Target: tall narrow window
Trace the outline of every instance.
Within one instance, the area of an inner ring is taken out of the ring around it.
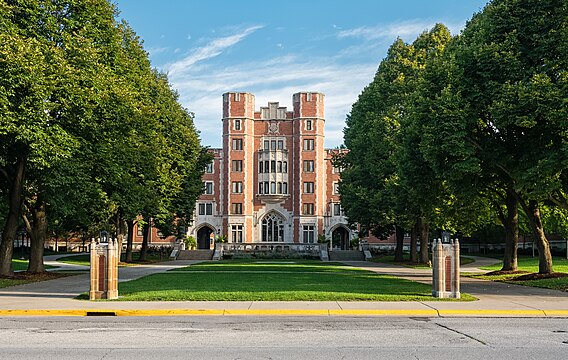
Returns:
[[[333,185],[333,194],[338,195],[339,193],[339,184],[338,182],[334,182]]]
[[[242,193],[243,187],[243,183],[239,181],[237,182],[232,182],[232,192],[235,193]]]
[[[278,140],[278,148],[279,150],[283,150],[284,148],[284,144],[283,140]]]
[[[239,131],[241,130],[241,120],[239,119],[235,119],[234,122],[234,130]]]
[[[261,181],[259,184],[259,192],[257,193],[262,194],[263,194],[263,184]]]
[[[287,182],[283,182],[283,194],[288,194],[288,186]]]
[[[287,173],[288,172],[287,169],[288,171],[287,166],[287,161],[284,161],[283,164],[283,173]]]
[[[276,182],[271,182],[271,192],[269,193],[273,194],[276,194]]]
[[[274,172],[272,173],[276,172],[276,162],[277,161],[273,160],[271,162],[271,172]]]
[[[315,193],[314,192],[314,182],[304,182],[304,193],[309,194]]]
[[[264,162],[264,171],[265,173],[269,173],[270,171],[269,165],[269,161],[267,160],[265,161]]]
[[[237,172],[242,172],[242,160],[232,160],[232,171]]]
[[[263,173],[263,161],[259,161],[259,173]]]
[[[303,206],[303,214],[306,215],[314,215],[314,204],[312,203],[304,203]]]
[[[205,194],[213,194],[213,182],[205,182]]]
[[[232,203],[232,214],[242,214],[242,203]]]
[[[314,150],[314,139],[304,139],[303,142],[303,149],[307,151],[310,151]]]
[[[205,210],[206,210],[205,213],[207,215],[212,215],[212,203],[206,203]]]
[[[276,145],[277,147],[276,141],[277,140],[271,140],[271,150],[276,150]]]
[[[304,243],[314,243],[315,241],[315,229],[314,225],[303,225],[303,236],[302,238]]]
[[[304,160],[303,164],[303,168],[304,172],[314,172],[314,160]]]
[[[312,120],[306,120],[305,126],[306,128],[306,130],[311,131],[312,129]]]
[[[243,225],[241,224],[235,224],[231,225],[231,232],[232,234],[231,239],[233,243],[242,243],[243,241]]]
[[[264,143],[264,150],[269,150],[269,143],[271,143],[267,140],[265,140]]]
[[[242,139],[240,138],[234,138],[236,139],[232,139],[232,149],[235,150],[243,150],[243,146]]]
[[[341,216],[342,214],[342,209],[340,204],[338,203],[334,203],[333,206],[333,212],[334,216]]]
[[[277,164],[277,171],[278,173],[282,173],[282,161],[278,161]]]
[[[277,192],[278,194],[282,194],[282,182],[278,182],[277,185]]]
[[[240,93],[235,93],[235,102],[240,102]]]
[[[206,173],[213,173],[213,162],[211,162],[207,164],[206,167]]]

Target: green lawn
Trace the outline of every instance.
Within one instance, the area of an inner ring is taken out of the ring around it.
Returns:
[[[177,271],[153,275],[129,282],[121,283],[119,287],[120,300],[135,301],[273,301],[425,301],[435,300],[431,296],[432,286],[394,277],[376,274],[365,270],[344,266],[334,263],[325,263],[314,261],[298,261],[294,262],[284,261],[273,262],[267,261],[221,261],[197,264]],[[462,294],[463,300],[475,300],[470,295]]]
[[[469,276],[486,280],[497,281],[520,285],[560,290],[568,292],[568,277],[520,281],[515,279],[527,273],[534,273],[538,272],[538,258],[526,257],[518,257],[518,270],[524,273],[516,274],[501,274],[497,275],[475,274],[470,274]],[[555,272],[568,273],[568,260],[561,258],[553,258],[553,268]],[[497,264],[492,266],[481,267],[481,269],[491,271],[499,271],[503,265]]]
[[[16,259],[12,259],[12,264],[14,272],[15,271],[26,271],[28,267],[28,260]],[[45,268],[48,269],[55,268],[54,266],[46,265],[45,264]]]
[[[539,262],[538,257],[533,258],[531,257],[520,256],[518,259],[518,267],[520,271],[524,271],[533,273],[538,272],[538,264]],[[555,257],[553,260],[553,268],[555,272],[561,272],[568,273],[568,259]],[[481,269],[491,271],[497,271],[502,268],[502,264],[500,263],[491,266],[481,267]]]
[[[19,285],[31,282],[33,282],[33,280],[24,280],[12,279],[8,279],[0,278],[0,288],[2,288]]]

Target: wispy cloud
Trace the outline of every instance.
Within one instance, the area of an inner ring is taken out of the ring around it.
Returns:
[[[257,30],[261,29],[264,26],[258,25],[252,26],[245,29],[239,33],[228,36],[215,39],[206,44],[205,46],[191,50],[189,55],[182,59],[166,66],[166,71],[172,76],[183,72],[197,63],[220,55],[226,49],[238,43]]]
[[[337,42],[343,45],[333,55],[310,52],[308,57],[304,48],[290,53],[291,46],[286,48],[287,53],[282,49],[258,60],[238,60],[233,57],[225,56],[227,49],[243,40],[263,26],[253,26],[240,31],[232,30],[234,34],[226,37],[220,37],[191,50],[189,55],[179,61],[164,66],[163,70],[167,71],[173,86],[179,91],[181,103],[196,114],[196,127],[200,130],[203,144],[219,148],[222,139],[219,133],[222,115],[222,94],[229,91],[242,91],[251,92],[256,95],[255,109],[265,105],[270,101],[280,101],[282,106],[292,107],[292,94],[301,91],[319,91],[325,93],[326,147],[333,147],[342,144],[346,116],[361,92],[372,80],[381,57],[385,54],[389,44],[399,35],[409,42],[420,33],[433,27],[436,21],[424,20],[416,20],[376,26],[361,27],[352,29],[342,29],[336,26],[332,37],[346,40]],[[448,26],[453,32],[462,28],[463,24]],[[219,56],[221,61],[206,61]]]
[[[383,38],[404,37],[411,35],[416,35],[432,27],[435,23],[435,22],[420,20],[415,20],[411,21],[406,21],[395,23],[373,26],[366,26],[343,30],[337,33],[337,38],[341,39],[354,37],[357,38],[361,38],[367,40],[371,40]]]
[[[301,91],[319,91],[326,94],[326,146],[332,147],[342,143],[345,116],[361,91],[371,80],[376,69],[376,63],[343,65],[332,59],[287,55],[266,60],[233,64],[229,67],[203,65],[188,69],[169,78],[179,92],[181,102],[196,114],[196,126],[200,130],[204,145],[220,146],[219,128],[222,115],[222,102],[221,94],[228,91],[246,91],[254,93],[256,97],[256,107],[265,106],[270,101],[280,101],[282,106],[292,107],[292,94]]]
[[[419,19],[415,20],[405,21],[387,24],[382,24],[374,26],[364,26],[351,29],[347,29],[340,31],[336,35],[338,39],[355,38],[359,38],[365,40],[373,40],[385,38],[396,38],[394,37],[409,38],[414,37],[425,31],[430,29],[438,22],[443,22],[441,21],[434,21]],[[463,28],[464,24],[450,23],[445,23],[452,33],[457,33]]]

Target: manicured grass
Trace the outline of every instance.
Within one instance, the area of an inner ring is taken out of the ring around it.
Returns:
[[[538,258],[526,257],[518,257],[518,269],[520,273],[510,274],[472,274],[466,275],[471,277],[520,285],[559,290],[568,292],[568,277],[564,277],[530,280],[515,280],[515,279],[528,273],[538,273]],[[561,258],[553,258],[553,268],[555,272],[562,273],[568,273],[568,260]],[[491,271],[499,271],[503,265],[497,264],[491,266],[481,267],[481,269]]]
[[[12,259],[12,266],[14,271],[25,271],[27,270],[29,261],[28,260],[16,259]],[[45,266],[46,269],[50,269],[55,268],[54,266],[46,265]]]
[[[19,285],[31,282],[33,282],[33,280],[28,280],[10,279],[6,279],[0,278],[0,288],[2,288]]]
[[[90,255],[88,254],[85,254],[81,255],[63,257],[56,260],[59,262],[76,265],[90,266]]]
[[[137,301],[353,301],[431,301],[431,286],[390,276],[380,275],[364,270],[332,263],[325,263],[314,261],[281,261],[277,262],[263,261],[223,261],[201,263],[178,271],[152,275],[136,280],[119,284],[120,300]],[[475,300],[470,295],[464,295],[463,300]]]
[[[534,273],[539,271],[538,266],[539,261],[538,257],[532,258],[533,257],[518,256],[518,270],[523,271]],[[559,258],[555,257],[553,260],[553,268],[555,272],[561,272],[568,273],[568,260],[564,258]],[[490,266],[483,267],[480,269],[491,271],[497,271],[502,268],[502,264],[500,263]]]

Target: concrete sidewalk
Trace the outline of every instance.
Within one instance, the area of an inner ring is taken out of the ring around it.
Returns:
[[[480,301],[466,302],[451,301],[371,302],[351,302],[339,301],[319,302],[239,301],[201,302],[197,301],[161,302],[93,301],[75,300],[74,297],[89,290],[89,274],[82,274],[64,278],[0,289],[0,316],[23,315],[40,315],[79,316],[102,314],[128,316],[211,315],[248,315],[327,316],[405,316],[412,317],[487,316],[500,317],[504,316],[523,317],[568,317],[568,294],[563,292],[487,281],[462,277],[462,291],[477,297]],[[387,274],[425,283],[431,283],[431,269],[415,269],[395,265],[364,262],[348,262],[347,264],[383,274]],[[172,261],[156,264],[119,268],[119,281],[125,281],[190,265],[200,261]],[[477,266],[489,265],[495,259],[476,258],[476,262],[462,269],[467,272],[474,272]]]

